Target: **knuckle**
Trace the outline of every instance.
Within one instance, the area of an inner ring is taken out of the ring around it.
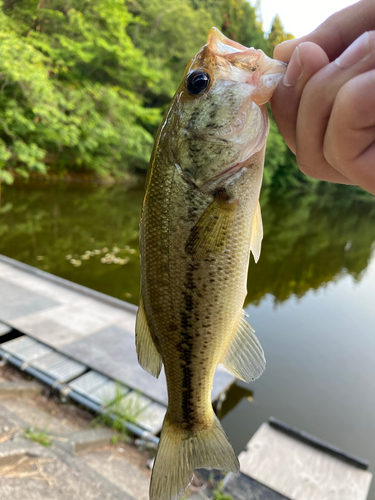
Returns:
[[[341,164],[342,163],[342,159],[340,157],[340,151],[336,148],[334,143],[330,142],[325,142],[323,146],[323,155],[329,165],[333,166],[334,168]]]
[[[297,153],[297,163],[299,168],[301,172],[310,177],[314,178],[318,178],[317,175],[316,167],[315,163],[312,162],[305,156]]]

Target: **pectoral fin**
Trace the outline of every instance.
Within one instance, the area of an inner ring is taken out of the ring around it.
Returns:
[[[220,253],[225,247],[236,215],[237,201],[231,202],[217,198],[212,202],[207,208],[191,231],[185,247],[185,252],[197,258],[205,258],[208,252],[215,254]]]
[[[261,212],[259,201],[258,202],[254,214],[252,223],[251,240],[251,244],[250,249],[253,254],[255,262],[258,262],[260,256],[261,248],[261,244],[263,237],[263,228]]]
[[[155,377],[158,378],[162,365],[162,359],[153,341],[146,317],[143,300],[141,296],[136,321],[135,331],[136,335],[136,346],[138,361],[142,368]]]
[[[234,337],[222,361],[223,365],[233,374],[237,377],[247,382],[253,381],[260,377],[265,368],[266,363],[263,350],[251,326],[246,320],[244,316],[241,316],[240,324]]]

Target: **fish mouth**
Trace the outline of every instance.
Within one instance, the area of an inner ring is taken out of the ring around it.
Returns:
[[[224,35],[216,28],[212,28],[208,35],[207,44],[223,74],[230,80],[240,83],[245,83],[249,84],[253,87],[252,100],[259,106],[268,102],[274,90],[284,75],[287,67],[286,63],[268,57],[262,50],[246,47],[228,38]]]

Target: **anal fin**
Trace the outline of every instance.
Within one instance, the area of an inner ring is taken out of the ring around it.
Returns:
[[[240,379],[248,382],[256,380],[264,371],[266,363],[263,350],[251,326],[242,314],[237,331],[222,361],[223,365],[233,374]]]
[[[141,295],[136,321],[135,331],[136,335],[136,346],[138,361],[142,368],[155,377],[158,378],[162,365],[162,359],[153,341],[146,317],[143,300]]]

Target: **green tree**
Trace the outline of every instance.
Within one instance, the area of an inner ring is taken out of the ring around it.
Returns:
[[[134,22],[129,26],[128,31],[135,47],[140,48],[147,56],[149,64],[161,73],[161,78],[157,87],[153,87],[147,94],[150,103],[164,105],[168,104],[178,85],[188,62],[206,42],[208,32],[214,23],[210,14],[203,8],[194,9],[189,0],[139,0],[129,4],[129,8],[136,17]]]
[[[121,0],[93,0],[89,2],[53,0],[24,1],[0,3],[0,48],[2,56],[0,62],[0,170],[2,179],[9,183],[11,173],[26,175],[31,171],[44,173],[49,163],[59,168],[84,169],[102,174],[125,173],[129,162],[147,162],[152,144],[152,135],[145,129],[144,123],[156,123],[161,118],[158,110],[144,107],[143,94],[161,78],[158,73],[150,69],[142,52],[134,47],[125,29],[134,19]]]
[[[273,19],[270,32],[268,36],[268,41],[271,47],[272,51],[276,45],[290,39],[292,39],[295,37],[290,33],[286,33],[283,25],[279,15],[277,13]]]

